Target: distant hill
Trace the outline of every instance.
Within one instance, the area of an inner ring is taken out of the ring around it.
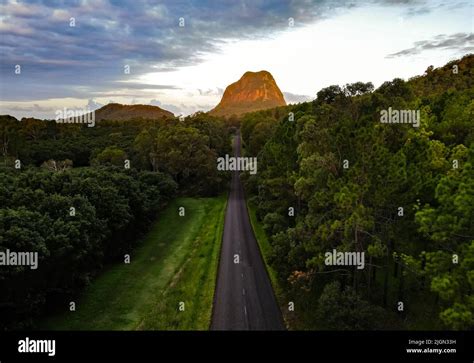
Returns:
[[[96,110],[95,111],[95,121],[110,120],[123,121],[135,119],[160,119],[164,117],[169,118],[175,117],[173,113],[157,106],[137,104],[138,105],[126,105],[115,103],[110,103]],[[0,115],[0,121],[18,121],[15,117],[8,115]],[[20,121],[30,121],[34,120],[41,121],[40,119],[30,118],[23,117]]]
[[[95,111],[95,121],[110,120],[125,120],[142,118],[143,119],[160,119],[163,117],[174,117],[174,114],[157,106],[147,105],[124,105],[116,103],[110,103],[100,108]]]
[[[221,116],[240,115],[244,113],[277,107],[286,105],[286,102],[272,75],[267,71],[263,71],[257,72],[246,72],[237,82],[233,83],[227,87],[219,104],[208,113],[215,116]]]

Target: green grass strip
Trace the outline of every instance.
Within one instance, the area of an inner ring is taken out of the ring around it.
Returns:
[[[39,328],[57,330],[205,330],[209,328],[224,221],[226,199],[225,195],[214,198],[180,198],[171,203],[159,217],[157,222],[136,249],[131,254],[131,264],[115,264],[97,277],[76,303],[76,311],[72,312],[68,310],[43,322]],[[181,218],[178,214],[178,207],[185,207],[185,216]],[[179,310],[180,302],[184,302],[184,311]]]

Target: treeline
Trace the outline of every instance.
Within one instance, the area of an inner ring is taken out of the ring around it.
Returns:
[[[292,328],[311,329],[469,329],[474,327],[474,165],[474,102],[474,57],[470,55],[438,69],[428,68],[424,76],[405,81],[398,79],[382,84],[376,91],[370,83],[357,83],[344,86],[331,86],[320,91],[314,101],[244,116],[241,128],[246,152],[258,158],[258,173],[254,176],[246,175],[246,190],[258,208],[258,214],[272,245],[270,260],[279,277],[289,300],[295,302],[295,313],[287,315]],[[385,124],[380,121],[381,111],[390,108],[397,110],[420,110],[421,120],[419,127],[408,124]],[[325,253],[334,251],[365,253],[365,269],[358,269],[354,266],[330,266],[325,263]]]
[[[0,116],[0,140],[3,159],[0,168],[0,252],[38,252],[38,269],[33,270],[28,266],[0,266],[0,329],[21,329],[34,326],[36,318],[49,311],[59,307],[64,311],[70,298],[78,295],[81,291],[107,263],[116,262],[124,263],[127,253],[133,260],[133,248],[155,220],[157,215],[175,195],[216,195],[225,189],[226,177],[217,173],[216,156],[230,152],[230,139],[229,128],[223,120],[199,113],[180,121],[176,119],[158,120],[100,121],[93,128],[76,124],[59,124],[55,122],[30,119],[17,120],[8,116]]]
[[[94,128],[79,124],[62,124],[51,121],[23,118],[21,122],[10,116],[0,116],[0,144],[4,164],[13,167],[15,160],[20,160],[23,166],[36,166],[55,167],[53,163],[47,161],[63,162],[67,160],[67,165],[78,167],[104,165],[112,165],[123,167],[125,160],[129,160],[130,167],[142,170],[161,171],[170,174],[179,185],[181,193],[204,195],[215,194],[222,189],[225,180],[216,172],[215,161],[216,157],[230,152],[230,144],[229,125],[222,119],[199,112],[181,121],[175,118],[155,120],[99,121]]]

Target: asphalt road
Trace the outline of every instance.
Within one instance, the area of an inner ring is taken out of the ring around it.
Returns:
[[[211,330],[283,330],[284,326],[282,317],[253,232],[246,205],[244,193],[238,171],[234,171],[232,177],[231,186],[225,218],[222,246],[215,294]],[[234,156],[240,156],[240,135],[236,136],[234,146]],[[239,255],[239,263],[235,263],[235,255]]]

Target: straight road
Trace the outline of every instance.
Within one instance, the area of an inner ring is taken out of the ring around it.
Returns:
[[[232,176],[231,189],[229,196],[225,219],[223,238],[214,303],[211,327],[212,330],[283,330],[284,326],[282,316],[275,297],[249,218],[243,189],[238,171],[234,171]],[[236,134],[234,146],[234,156],[240,156],[241,143],[240,134]],[[239,263],[235,263],[235,256],[238,255]]]

